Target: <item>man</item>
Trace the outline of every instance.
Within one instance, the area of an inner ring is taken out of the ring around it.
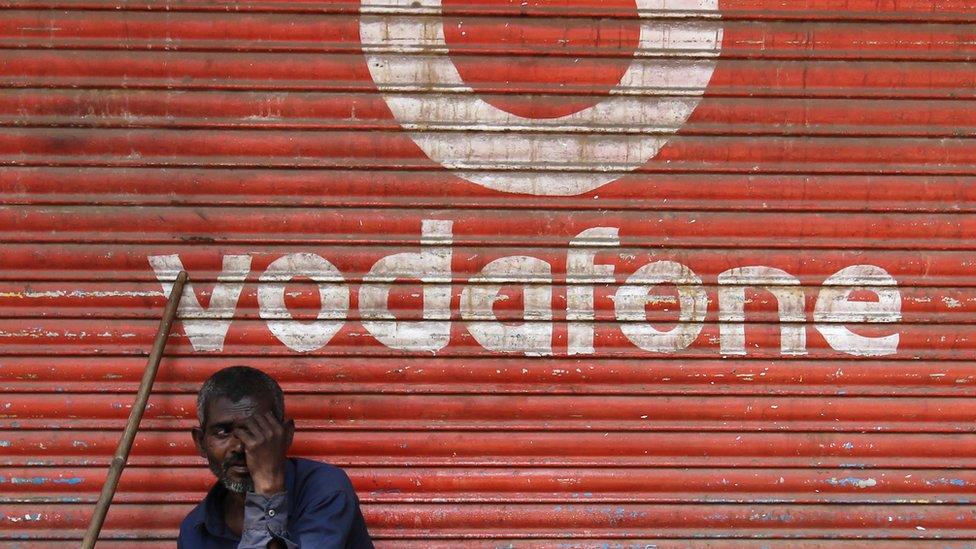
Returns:
[[[197,398],[198,427],[191,430],[198,454],[205,457],[218,480],[201,503],[188,514],[181,525],[178,544],[179,549],[255,548],[304,549],[373,549],[354,489],[346,475],[340,468],[310,460],[285,457],[294,436],[294,421],[285,417],[283,392],[277,382],[261,371],[245,366],[236,366],[217,371],[203,385]]]

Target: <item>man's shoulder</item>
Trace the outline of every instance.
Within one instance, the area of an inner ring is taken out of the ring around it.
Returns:
[[[185,516],[180,525],[179,534],[181,540],[185,539],[184,536],[191,536],[195,534],[200,524],[205,521],[205,501],[201,501]]]
[[[327,463],[300,458],[290,458],[294,468],[295,476],[293,488],[296,492],[296,517],[311,511],[309,521],[323,520],[334,521],[334,527],[343,529],[346,541],[345,547],[373,548],[359,504],[359,500],[348,476],[341,468]]]
[[[350,480],[345,471],[334,465],[328,463],[302,458],[290,458],[295,466],[295,488],[300,491],[309,488],[320,494],[340,492],[355,494]]]

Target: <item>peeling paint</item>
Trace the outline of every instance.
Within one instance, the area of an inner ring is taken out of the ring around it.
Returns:
[[[863,489],[877,486],[877,480],[873,478],[867,478],[863,479],[855,477],[851,477],[839,478],[832,477],[826,481],[833,486],[840,486],[853,487]]]
[[[962,303],[960,301],[948,296],[943,296],[942,299],[943,303],[950,309],[956,309],[962,307]]]
[[[950,478],[943,478],[929,479],[925,480],[925,484],[929,486],[949,486],[964,487],[968,485],[966,481],[962,479]]]

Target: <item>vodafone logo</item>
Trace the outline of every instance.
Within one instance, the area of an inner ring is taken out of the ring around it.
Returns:
[[[362,0],[360,33],[371,76],[398,122],[428,157],[462,178],[494,190],[535,195],[568,196],[590,192],[638,168],[654,157],[693,113],[712,75],[722,43],[722,28],[718,18],[718,0],[635,0],[640,20],[639,39],[633,60],[609,95],[593,105],[573,113],[553,118],[527,118],[501,109],[482,99],[462,78],[448,51],[441,13],[441,0]]]

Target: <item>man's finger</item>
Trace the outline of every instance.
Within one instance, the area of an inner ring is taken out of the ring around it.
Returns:
[[[272,412],[269,411],[262,415],[261,418],[262,423],[266,428],[270,434],[270,436],[276,438],[280,437],[281,431],[279,422]]]
[[[253,425],[253,428],[256,434],[259,434],[263,441],[271,439],[274,435],[273,431],[263,420],[260,414],[254,415],[247,418],[249,425]]]
[[[253,434],[262,442],[266,441],[270,438],[267,430],[261,422],[258,416],[251,416],[247,418],[247,423]]]
[[[254,424],[254,428],[260,431],[262,437],[266,440],[270,439],[273,435],[273,434],[266,424],[265,426],[260,414],[246,418]]]
[[[243,442],[245,446],[249,447],[254,445],[256,441],[256,437],[245,427],[241,425],[234,427],[233,432],[235,436]]]
[[[270,412],[266,412],[265,417],[275,436],[281,436],[284,432],[284,427],[282,421],[278,420],[275,416],[273,412],[269,411]]]

